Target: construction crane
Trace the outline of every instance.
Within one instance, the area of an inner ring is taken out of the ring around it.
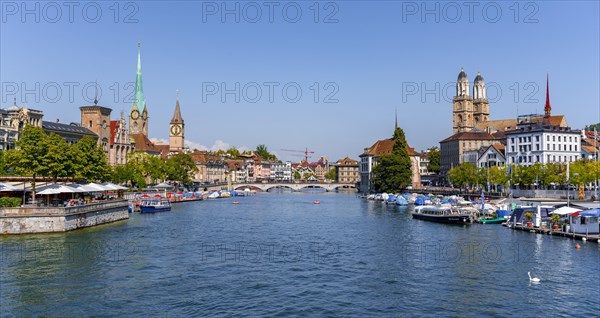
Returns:
[[[308,163],[309,154],[314,154],[315,152],[311,150],[307,150],[309,149],[307,148],[304,150],[296,150],[284,149],[280,149],[281,151],[292,152],[300,153],[304,153],[305,159],[306,162]]]

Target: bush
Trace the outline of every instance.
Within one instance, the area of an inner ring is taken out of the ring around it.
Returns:
[[[0,198],[0,207],[18,207],[20,206],[22,201],[21,198],[7,197],[4,197]]]

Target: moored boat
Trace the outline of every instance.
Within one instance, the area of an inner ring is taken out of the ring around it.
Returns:
[[[148,213],[161,212],[170,211],[171,209],[171,203],[168,199],[164,198],[156,198],[154,199],[145,199],[141,201],[140,208],[140,212],[143,213]]]
[[[479,219],[479,223],[486,224],[501,224],[507,220],[506,218],[502,217],[503,218],[495,217],[484,217]]]
[[[412,212],[413,218],[418,219],[435,222],[441,223],[454,224],[468,224],[472,223],[472,213],[462,211],[456,207],[448,205],[443,205],[435,206],[429,205],[427,206],[422,206],[416,207],[414,212]]]

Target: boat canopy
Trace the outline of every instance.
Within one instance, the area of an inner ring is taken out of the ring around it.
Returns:
[[[587,210],[580,212],[579,213],[580,216],[593,217],[600,217],[600,209],[590,209],[592,210]]]

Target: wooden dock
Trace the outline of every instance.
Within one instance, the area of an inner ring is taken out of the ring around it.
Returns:
[[[509,228],[516,230],[526,231],[534,233],[561,236],[579,240],[583,240],[595,242],[600,243],[600,234],[579,234],[566,232],[559,230],[554,230],[550,228],[530,227],[520,225],[510,226]]]

